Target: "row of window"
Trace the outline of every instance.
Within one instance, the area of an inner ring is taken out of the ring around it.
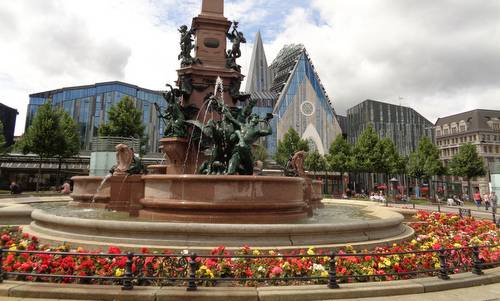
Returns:
[[[479,135],[475,134],[477,135],[470,135],[459,137],[452,138],[448,139],[438,140],[437,143],[438,146],[443,146],[456,144],[461,143],[473,142],[478,141],[478,137],[481,137],[480,142],[494,142],[499,141],[500,143],[500,135],[486,134]]]

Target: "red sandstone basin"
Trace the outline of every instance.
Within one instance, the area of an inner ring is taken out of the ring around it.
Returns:
[[[303,198],[303,178],[264,176],[218,176],[196,175],[148,175],[142,177],[145,186],[144,197],[140,202],[144,208],[139,211],[139,217],[148,220],[158,220],[178,222],[227,223],[280,223],[296,221],[307,217],[307,204]]]
[[[110,186],[109,182],[104,183],[99,192],[97,191],[104,177],[98,176],[75,176],[70,179],[73,181],[73,191],[71,195],[74,202],[87,203],[93,200],[98,203],[105,203],[109,202],[110,198]]]

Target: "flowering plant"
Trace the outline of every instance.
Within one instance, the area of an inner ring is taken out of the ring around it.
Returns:
[[[350,245],[336,252],[336,273],[341,281],[357,281],[407,279],[416,276],[417,272],[430,274],[441,267],[438,252],[444,249],[455,249],[445,251],[448,265],[454,273],[469,270],[473,264],[472,250],[467,246],[493,246],[488,248],[480,248],[479,259],[485,263],[498,262],[500,255],[499,238],[500,231],[492,222],[470,218],[462,218],[454,214],[434,213],[419,211],[416,216],[417,222],[409,224],[415,231],[415,237],[410,241],[358,252]],[[264,251],[245,246],[233,253],[228,252],[224,246],[219,246],[210,253],[211,257],[202,257],[190,258],[188,254],[176,255],[169,251],[161,253],[151,252],[145,248],[141,249],[142,256],[134,256],[132,266],[132,272],[141,284],[156,284],[153,280],[139,281],[144,276],[165,283],[160,279],[171,278],[187,278],[189,264],[194,258],[197,278],[203,278],[206,285],[214,285],[217,279],[229,278],[237,280],[240,285],[254,285],[258,283],[279,284],[295,284],[297,279],[303,280],[302,283],[325,283],[329,274],[331,250],[324,250],[311,248],[287,252],[276,250]],[[11,252],[5,252],[2,269],[6,272],[27,273],[19,280],[70,282],[75,280],[64,276],[98,276],[115,277],[115,282],[125,275],[127,258],[118,247],[110,247],[105,255],[97,251],[92,253],[81,248],[72,251],[83,255],[72,255],[47,253],[31,254]],[[51,246],[41,244],[36,237],[23,233],[21,228],[9,227],[0,229],[0,247],[10,250],[51,251],[65,252],[71,250],[69,245]],[[30,274],[42,274],[62,275],[54,278],[39,276],[30,276]],[[85,283],[102,283],[102,280],[86,279],[79,281]]]

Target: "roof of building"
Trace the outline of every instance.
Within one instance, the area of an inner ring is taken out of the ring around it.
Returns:
[[[348,116],[349,114],[349,113],[353,108],[364,105],[366,103],[377,103],[393,107],[399,107],[406,108],[412,111],[427,121],[427,122],[432,124],[428,119],[411,107],[407,106],[400,105],[371,99],[367,99],[363,101],[350,108],[347,109]]]
[[[131,84],[119,81],[110,81],[108,82],[103,82],[87,85],[73,86],[60,88],[58,89],[41,92],[30,94],[29,97],[42,97],[46,98],[53,94],[67,90],[80,89],[90,88],[94,88],[98,86],[117,84],[118,84],[130,87],[130,88],[134,88],[138,90],[142,90],[153,93],[161,93],[161,91],[153,90],[145,88],[140,87],[136,85]]]
[[[339,123],[339,125],[343,134],[347,134],[347,116],[338,115],[337,113],[337,119]]]
[[[435,126],[439,126],[450,123],[455,122],[464,121],[468,123],[469,130],[491,130],[491,127],[486,123],[493,118],[496,118],[500,120],[500,110],[475,109],[470,111],[460,113],[440,118],[436,121]]]
[[[271,87],[271,76],[266,57],[261,36],[260,31],[258,31],[256,35],[255,41],[252,53],[249,70],[247,77],[246,85],[245,90],[248,93],[259,91],[268,91]]]
[[[288,45],[285,45],[280,51],[269,67],[272,73],[273,77],[272,85],[270,90],[277,93],[280,93],[284,87],[296,64],[300,56],[305,50],[304,45],[300,44],[292,44]]]
[[[11,110],[16,112],[16,114],[19,114],[17,110],[17,109],[10,107],[2,103],[0,103],[0,107],[2,107],[4,109]]]

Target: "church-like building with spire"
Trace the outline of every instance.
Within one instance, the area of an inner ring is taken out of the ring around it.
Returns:
[[[338,134],[343,134],[336,114],[305,47],[301,44],[294,44],[284,46],[270,65],[268,65],[260,32],[256,36],[247,79],[245,91],[250,94],[252,99],[257,100],[257,105],[253,110],[260,114],[267,113],[272,113],[276,116],[273,120],[273,135],[265,141],[269,154],[275,154],[277,146],[277,141],[282,139],[289,128],[294,128],[302,138],[310,141],[312,148],[317,149],[319,153],[324,154],[328,152],[328,148]]]

